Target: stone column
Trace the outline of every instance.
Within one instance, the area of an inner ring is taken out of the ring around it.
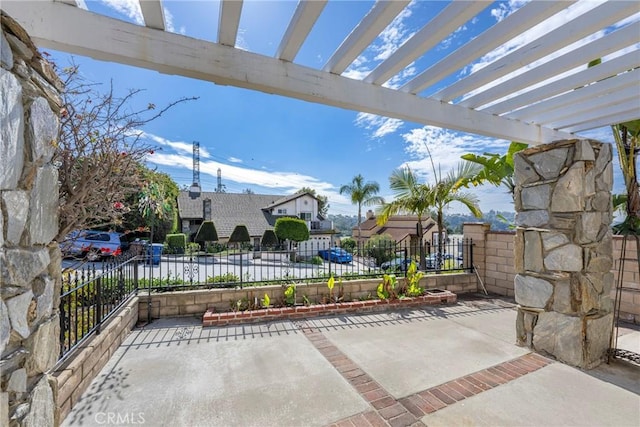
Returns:
[[[2,27],[0,51],[0,272],[0,426],[50,426],[55,424],[55,406],[53,392],[46,374],[58,360],[60,346],[58,309],[61,284],[61,258],[57,243],[52,241],[58,232],[58,173],[51,163],[59,126],[58,118],[61,102],[59,95],[62,85],[46,60],[42,58],[24,30],[2,11],[1,21]]]
[[[519,305],[516,329],[518,343],[548,354],[565,363],[582,368],[592,368],[604,361],[609,345],[613,318],[610,291],[613,281],[612,268],[612,236],[610,225],[612,219],[611,192],[613,179],[611,145],[589,140],[568,140],[531,148],[515,155],[515,201],[517,226],[515,252],[515,298]]]

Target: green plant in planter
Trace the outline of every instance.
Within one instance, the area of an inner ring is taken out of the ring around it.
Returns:
[[[302,296],[302,300],[304,305],[306,306],[310,306],[311,304],[310,300],[309,299],[306,294]]]
[[[408,270],[407,269],[406,284],[406,295],[409,297],[413,297],[420,296],[424,293],[424,289],[419,286],[419,282],[424,275],[424,273],[417,270],[417,266],[415,262],[412,261]]]
[[[332,292],[335,284],[335,280],[333,276],[331,276],[328,281],[327,284],[327,286],[329,290],[329,301],[331,301],[333,300],[332,296]]]
[[[397,287],[397,277],[393,274],[384,274],[383,277],[383,282],[380,283],[377,288],[377,293],[378,297],[382,300],[386,300],[393,299],[397,298],[396,285]]]
[[[265,293],[264,298],[262,300],[262,304],[263,308],[265,308],[269,307],[270,303],[270,299],[267,293]]]
[[[285,302],[286,305],[291,306],[295,305],[295,285],[293,284],[288,286],[284,292],[284,296]]]

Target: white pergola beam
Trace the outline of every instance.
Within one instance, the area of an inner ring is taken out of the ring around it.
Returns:
[[[460,0],[452,2],[432,20],[402,45],[388,58],[376,67],[363,81],[379,85],[384,83],[420,56],[433,47],[458,28],[487,7],[491,3],[482,1],[467,1]]]
[[[507,17],[464,45],[421,73],[402,87],[401,90],[416,94],[454,72],[464,67],[476,59],[506,42],[515,36],[522,33],[565,8],[567,4],[575,2],[576,1],[532,1],[526,4]]]
[[[410,0],[378,0],[367,14],[347,37],[332,55],[322,70],[336,74],[340,74],[345,71],[350,64],[354,61],[389,24],[410,2]]]
[[[627,71],[638,66],[638,51],[636,50],[625,54],[574,74],[548,84],[539,88],[521,94],[480,110],[492,114],[499,114],[506,113],[542,100],[547,99],[552,97],[592,83],[596,81],[608,78]]]
[[[590,102],[595,99],[603,97],[614,96],[622,91],[639,91],[638,87],[640,80],[640,67],[613,78],[602,80],[584,87],[578,88],[569,93],[546,100],[521,109],[507,115],[508,118],[530,122],[539,123],[548,119],[548,116],[555,114],[558,110],[567,108],[572,110],[577,105]]]
[[[476,108],[488,104],[548,79],[580,66],[586,67],[589,62],[593,60],[593,52],[598,52],[601,57],[635,44],[634,40],[640,32],[640,22],[636,22],[575,49],[499,84],[461,101],[459,105],[470,108]]]
[[[566,131],[574,133],[581,132],[602,127],[626,122],[636,120],[640,117],[640,111],[635,110],[622,114],[617,113],[612,115],[599,117],[593,121],[570,127],[566,128]]]
[[[292,62],[295,58],[301,47],[327,3],[327,0],[300,0],[282,39],[276,54],[276,58]]]
[[[525,64],[529,64],[604,28],[632,15],[637,12],[638,7],[635,2],[611,1],[600,5],[521,47],[468,76],[441,90],[432,96],[435,99],[447,102],[481,87],[520,68]]]
[[[147,27],[156,29],[161,30],[165,30],[165,26],[164,13],[162,4],[161,0],[140,0],[140,5],[145,24]]]
[[[236,42],[241,14],[243,4],[243,0],[220,0],[218,31],[218,43],[222,44],[222,45],[234,47]]]
[[[622,101],[605,106],[601,106],[595,103],[594,108],[591,108],[587,111],[577,115],[571,115],[569,118],[553,120],[544,125],[555,129],[560,129],[570,127],[587,123],[599,118],[619,114],[623,114],[634,111],[640,114],[640,104],[636,94],[630,93],[632,94],[627,93],[627,96]]]
[[[453,129],[461,131],[535,144],[570,138],[570,134],[499,117],[374,85],[272,58],[209,42],[139,26],[55,3],[43,3],[36,8],[21,2],[5,1],[2,7],[21,24],[39,46],[91,57],[95,59],[126,64],[158,71],[166,74],[177,75],[276,94],[322,104],[399,119],[405,121]],[[75,22],[74,26],[64,25],[68,21]]]
[[[605,97],[592,98],[585,102],[577,103],[537,115],[529,120],[523,120],[529,123],[539,124],[569,122],[575,118],[581,123],[580,117],[585,114],[598,110],[603,111],[613,105],[617,105],[638,97],[638,94],[625,88],[622,88],[614,92],[607,92]],[[640,110],[640,100],[638,106]]]

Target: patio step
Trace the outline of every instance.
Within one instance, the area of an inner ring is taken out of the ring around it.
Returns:
[[[214,326],[220,326],[267,321],[300,319],[328,315],[391,310],[401,308],[411,308],[434,305],[451,304],[457,302],[457,295],[447,290],[440,290],[436,289],[427,291],[423,296],[390,300],[372,300],[345,302],[330,304],[321,304],[306,306],[299,306],[241,311],[221,312],[215,312],[215,309],[210,309],[203,315],[203,327]]]

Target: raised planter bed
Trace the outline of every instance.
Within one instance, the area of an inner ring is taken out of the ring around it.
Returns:
[[[437,289],[427,291],[424,295],[417,297],[387,300],[374,299],[370,300],[311,305],[307,306],[297,306],[241,311],[217,312],[213,309],[208,310],[203,317],[203,326],[221,326],[233,324],[248,323],[275,320],[285,320],[305,318],[336,314],[370,312],[409,307],[414,307],[455,303],[457,299],[456,295],[449,291]]]

